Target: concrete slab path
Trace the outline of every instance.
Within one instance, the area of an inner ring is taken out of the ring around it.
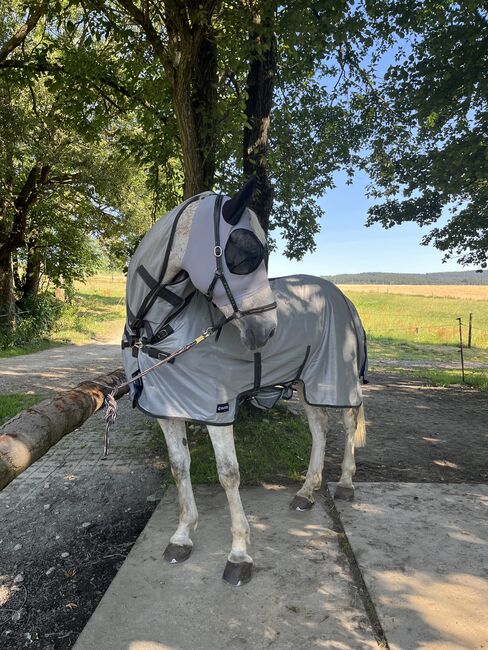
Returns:
[[[251,527],[252,551],[256,566],[252,582],[237,589],[222,581],[221,577],[230,545],[230,528],[225,495],[220,487],[196,488],[196,497],[200,518],[192,557],[183,565],[167,565],[162,558],[163,551],[178,521],[175,488],[169,489],[75,645],[75,650],[213,650],[235,648],[273,648],[286,649],[325,648],[337,650],[377,648],[377,644],[354,583],[351,578],[330,519],[320,500],[312,511],[301,513],[289,511],[288,505],[294,490],[278,486],[242,489],[241,494]]]
[[[474,650],[488,647],[488,485],[450,484],[358,483],[355,503],[337,503],[346,532],[373,600],[391,650]]]

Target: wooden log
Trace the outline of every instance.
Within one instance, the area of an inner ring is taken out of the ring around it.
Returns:
[[[81,426],[92,414],[103,406],[106,395],[113,389],[126,381],[124,370],[120,368],[111,373],[81,383],[74,388],[57,394],[18,414],[0,427],[0,490],[43,455],[64,436]],[[117,399],[128,392],[128,386],[118,390],[115,396]]]

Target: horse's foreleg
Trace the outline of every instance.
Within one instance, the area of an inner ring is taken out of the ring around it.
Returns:
[[[356,470],[355,457],[355,439],[360,417],[364,418],[363,414],[362,407],[352,407],[344,409],[343,414],[343,420],[345,431],[345,445],[341,476],[335,491],[335,498],[351,500],[354,498],[354,488],[352,480]]]
[[[322,478],[328,421],[328,415],[325,408],[313,407],[307,404],[305,400],[302,387],[297,390],[305,411],[312,437],[312,447],[309,465],[304,484],[295,496],[290,505],[291,510],[292,509],[301,511],[312,507],[314,503],[313,491],[320,489]]]
[[[159,423],[164,433],[168,451],[171,469],[177,487],[179,502],[179,522],[178,527],[165,550],[164,555],[165,559],[171,563],[177,563],[182,562],[188,558],[192,551],[193,543],[190,537],[190,532],[197,527],[198,515],[193,493],[190,476],[190,457],[184,421],[160,419]]]
[[[240,477],[233,436],[233,425],[227,426],[211,426],[207,427],[214,449],[220,482],[226,493],[229,505],[231,520],[232,546],[224,572],[223,579],[236,586],[246,583],[251,579],[253,562],[247,551],[247,547],[250,541],[250,531],[248,522],[243,509],[239,492]]]

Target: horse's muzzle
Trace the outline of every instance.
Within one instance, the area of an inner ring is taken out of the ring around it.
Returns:
[[[276,313],[276,309],[265,313],[246,316],[242,318],[241,328],[242,340],[245,346],[252,351],[263,347],[274,334],[276,329],[277,322]]]

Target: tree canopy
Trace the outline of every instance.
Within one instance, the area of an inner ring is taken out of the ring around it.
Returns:
[[[453,2],[393,1],[372,2],[371,8],[389,22],[397,39],[396,60],[389,67],[375,94],[381,93],[383,106],[373,98],[378,122],[371,141],[371,155],[366,166],[373,179],[372,196],[386,199],[370,209],[368,224],[380,223],[386,228],[409,221],[424,225],[434,224],[442,217],[445,222],[431,230],[424,238],[424,243],[431,243],[445,253],[445,258],[454,257],[461,263],[486,268],[488,261],[488,4],[473,1]]]
[[[318,200],[332,186],[335,172],[344,170],[352,177],[357,166],[365,167],[372,177],[371,195],[384,201],[371,208],[368,223],[379,222],[386,227],[409,220],[433,225],[446,209],[451,211],[450,221],[433,229],[426,239],[463,262],[485,266],[488,246],[486,159],[487,28],[485,3],[383,0],[339,1],[301,0],[286,4],[265,0],[170,0],[156,4],[141,0],[16,0],[0,0],[0,313],[13,313],[14,304],[37,292],[41,273],[54,282],[69,282],[92,271],[97,253],[94,240],[120,259],[152,222],[184,197],[208,189],[234,190],[246,175],[256,174],[258,188],[253,205],[266,231],[284,236],[287,257],[298,259],[312,249],[322,213]],[[393,48],[397,57],[382,76],[382,57]]]

